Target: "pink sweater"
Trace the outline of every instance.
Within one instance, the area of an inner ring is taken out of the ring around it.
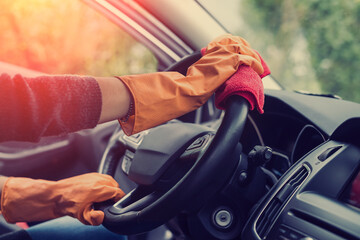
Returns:
[[[33,78],[29,78],[18,75],[11,77],[5,73],[0,76],[0,142],[13,140],[20,141],[39,141],[40,137],[44,136],[65,134],[87,128],[95,127],[100,117],[102,102],[101,92],[98,84],[95,78],[70,75],[56,76],[42,76]]]

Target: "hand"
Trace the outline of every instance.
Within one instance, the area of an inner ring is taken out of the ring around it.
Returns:
[[[36,180],[28,178],[8,178],[2,191],[1,202],[1,208],[4,218],[11,223],[22,221],[28,222],[33,221],[43,221],[67,215],[75,217],[85,224],[95,225],[99,225],[103,222],[104,216],[103,212],[92,209],[93,203],[100,202],[111,199],[117,201],[126,194],[119,188],[118,184],[111,176],[97,173],[90,173],[57,181]]]
[[[207,51],[202,58],[189,67],[186,76],[176,72],[162,72],[118,77],[129,89],[134,101],[134,113],[126,122],[119,120],[123,130],[127,136],[158,125],[196,109],[205,103],[218,87],[234,74],[240,65],[247,65],[254,69],[258,74],[263,74],[263,69],[260,58],[255,51],[251,49],[248,43],[240,37],[235,37],[228,34],[212,41],[207,47]]]
[[[230,34],[227,34],[220,36],[215,39],[209,43],[207,47],[202,49],[201,52],[203,56],[208,55],[214,54],[218,55],[221,54],[225,57],[234,57],[234,54],[241,54],[238,59],[238,65],[246,65],[251,67],[254,71],[260,75],[263,74],[264,70],[261,58],[257,52],[251,48],[249,43],[244,39],[238,36],[234,36]]]
[[[260,75],[248,66],[244,65],[240,66],[236,72],[224,83],[217,90],[215,94],[215,103],[216,107],[223,110],[226,109],[227,100],[230,96],[235,95],[241,96],[246,99],[249,103],[250,110],[257,109],[260,114],[264,112],[263,108],[265,99],[264,92],[263,84],[261,79],[271,73],[268,66],[259,53],[257,53],[260,58],[261,62],[264,72]]]

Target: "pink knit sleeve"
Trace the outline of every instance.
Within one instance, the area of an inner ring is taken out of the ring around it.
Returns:
[[[5,73],[0,76],[0,141],[7,141],[11,140],[24,141],[38,141],[42,136],[57,135],[69,133],[83,129],[95,127],[100,117],[102,102],[101,92],[97,81],[91,77],[77,76],[73,75],[53,76],[47,75],[34,78],[29,78],[18,75],[11,77]]]

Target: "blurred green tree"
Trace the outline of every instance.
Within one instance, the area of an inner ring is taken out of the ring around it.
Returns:
[[[295,2],[296,9],[308,43],[312,58],[312,62],[318,78],[324,91],[333,93],[336,92],[343,98],[360,102],[360,94],[357,93],[360,89],[360,75],[356,73],[359,68],[360,64],[360,1],[348,0],[336,1],[304,0]]]
[[[267,44],[273,44],[282,50],[282,55],[286,60],[281,62],[282,70],[274,69],[279,72],[282,71],[289,74],[280,73],[280,76],[288,79],[278,79],[282,82],[291,83],[302,79],[295,75],[291,76],[288,67],[293,69],[298,67],[297,62],[291,60],[291,54],[298,46],[299,40],[302,36],[305,38],[307,49],[310,53],[311,65],[315,75],[313,80],[305,73],[306,78],[310,78],[313,81],[317,80],[320,84],[322,93],[335,93],[346,99],[360,102],[360,94],[358,94],[360,87],[360,75],[356,74],[360,64],[360,0],[345,0],[339,1],[325,0],[304,0],[300,1],[292,0],[246,0],[245,3],[250,8],[253,15],[257,15],[256,20],[248,19],[253,24],[262,25],[261,31],[265,31],[269,38],[261,40]],[[302,71],[313,71],[310,69],[303,69]],[[267,56],[268,59],[275,56]]]

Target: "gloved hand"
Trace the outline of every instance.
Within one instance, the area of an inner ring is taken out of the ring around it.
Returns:
[[[257,109],[259,113],[263,114],[264,98],[264,90],[262,80],[262,78],[270,74],[271,73],[269,68],[259,53],[257,53],[260,57],[264,72],[260,75],[248,66],[244,65],[240,66],[236,72],[224,83],[218,88],[215,94],[215,103],[216,107],[223,110],[226,109],[227,100],[230,96],[235,95],[241,96],[246,99],[249,103],[250,110]]]
[[[1,210],[4,217],[9,223],[19,222],[42,221],[52,219],[66,215],[75,217],[85,224],[99,225],[103,222],[104,216],[103,212],[92,209],[92,204],[96,202],[101,202],[110,199],[117,201],[126,194],[120,189],[118,184],[111,176],[97,173],[90,173],[57,181],[38,180],[27,178],[10,177],[5,183],[2,191],[1,202]]]
[[[228,34],[220,37],[211,42],[207,47],[206,52],[201,59],[188,68],[186,76],[176,72],[164,72],[118,77],[128,88],[132,95],[134,103],[134,115],[130,116],[126,121],[119,120],[123,130],[128,135],[130,135],[155,126],[180,116],[197,108],[204,104],[219,86],[235,73],[239,66],[243,64],[249,66],[260,75],[264,72],[259,56],[252,50],[247,42],[241,38],[233,36]]]

